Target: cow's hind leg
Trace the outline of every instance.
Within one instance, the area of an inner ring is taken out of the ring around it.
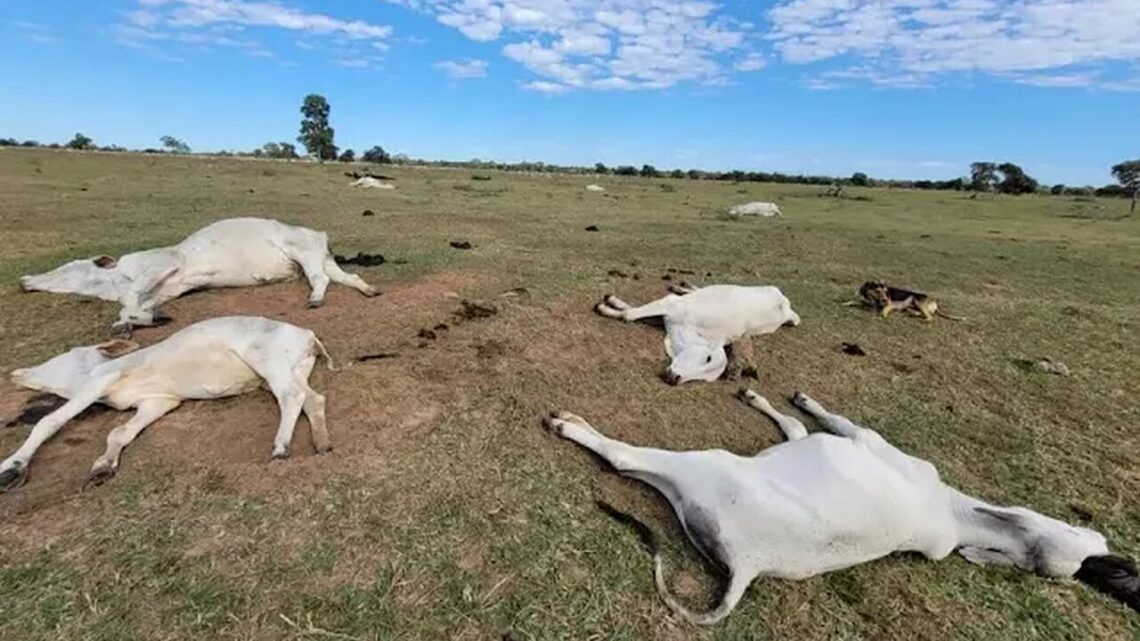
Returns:
[[[294,257],[303,271],[311,287],[311,291],[308,301],[308,307],[313,308],[319,307],[323,304],[325,293],[330,282],[330,278],[326,271],[323,259],[318,257],[305,256]]]
[[[332,282],[353,288],[365,295],[369,297],[375,296],[380,294],[380,292],[363,280],[360,276],[343,271],[331,256],[327,256],[324,260],[324,269],[326,274]]]
[[[309,421],[311,438],[314,449],[317,454],[327,453],[333,449],[331,443],[327,429],[325,409],[326,405],[326,397],[313,390],[308,384],[308,378],[315,363],[315,356],[302,360],[295,369],[295,378],[305,394],[302,409]]]
[[[97,459],[91,468],[88,479],[92,483],[99,484],[114,475],[117,470],[123,449],[132,442],[148,426],[180,405],[182,400],[170,398],[154,398],[141,401],[134,416],[127,422],[113,429],[107,436],[107,448],[104,454]]]
[[[671,294],[641,306],[632,307],[613,296],[607,296],[603,302],[596,306],[596,311],[605,316],[629,322],[633,322],[647,318],[666,316],[670,311],[672,302],[680,297]]]
[[[777,412],[767,399],[752,390],[742,389],[739,397],[748,405],[764,414],[777,424],[785,436],[787,440],[792,441],[806,437],[808,433],[802,422],[791,416]]]

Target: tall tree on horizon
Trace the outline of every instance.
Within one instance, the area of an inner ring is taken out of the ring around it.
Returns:
[[[309,154],[322,161],[337,159],[337,148],[334,143],[335,130],[329,125],[330,105],[324,96],[317,94],[309,94],[304,99],[301,109],[304,118],[301,123],[300,134],[297,139],[306,149]]]

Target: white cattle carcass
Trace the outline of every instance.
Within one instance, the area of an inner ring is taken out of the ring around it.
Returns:
[[[276,398],[281,412],[271,458],[287,458],[295,424],[302,410],[309,419],[313,445],[318,454],[331,450],[325,419],[325,397],[308,387],[308,378],[319,354],[332,364],[322,344],[311,331],[282,322],[258,317],[220,317],[188,326],[159,343],[142,349],[132,341],[117,339],[98,345],[75,348],[38,366],[12,371],[13,384],[67,398],[66,403],[37,422],[21,447],[0,465],[0,490],[16,487],[26,478],[28,464],[38,448],[68,422],[93,403],[101,403],[118,410],[138,409],[130,420],[108,433],[106,452],[96,460],[91,470],[91,479],[99,481],[115,473],[121,452],[146,427],[187,400],[205,400],[237,395],[265,386]]]
[[[779,208],[775,203],[757,201],[734,206],[729,210],[729,214],[733,216],[738,216],[753,215],[765,217],[780,216],[781,212]]]
[[[156,325],[169,320],[157,307],[195,289],[250,286],[293,278],[298,266],[310,283],[309,307],[321,306],[329,281],[351,287],[368,296],[379,293],[358,276],[344,272],[336,263],[328,248],[328,234],[271,220],[256,218],[235,218],[215,222],[190,235],[177,245],[127,254],[116,260],[108,255],[72,261],[50,272],[22,277],[20,282],[24,290],[85,295],[118,302],[123,306],[114,329],[129,331],[132,326]]]
[[[585,187],[585,191],[594,192],[604,192],[605,188],[599,185],[595,184],[590,184]]]
[[[695,288],[688,284],[670,287],[671,294],[645,305],[633,307],[610,294],[594,308],[599,314],[629,322],[662,316],[666,333],[665,350],[671,361],[663,376],[671,385],[695,380],[714,381],[724,373],[729,364],[726,346],[733,345],[735,354],[751,345],[747,337],[775,332],[783,325],[799,326],[800,319],[783,293],[775,286],[755,286],[717,285]]]
[[[351,186],[364,188],[390,190],[395,189],[395,185],[378,178],[371,176],[363,176],[351,183]]]
[[[752,581],[759,576],[796,580],[857,565],[897,552],[911,551],[937,561],[956,551],[972,563],[1014,566],[1049,577],[1076,577],[1138,609],[1140,602],[1140,582],[1131,561],[1110,555],[1105,537],[1090,529],[1072,526],[1024,508],[994,506],[944,485],[934,465],[896,449],[876,432],[829,412],[805,395],[795,394],[792,402],[833,433],[809,434],[797,419],[777,412],[764,398],[747,389],[741,398],[779,424],[788,441],[746,458],[723,450],[673,451],[636,447],[604,436],[580,417],[563,411],[545,420],[553,432],[580,445],[609,462],[617,472],[649,484],[667,498],[689,539],[704,556],[727,571],[728,583],[721,604],[709,613],[693,613],[669,594],[652,532],[644,524],[601,503],[602,509],[635,527],[654,553],[655,579],[660,596],[678,615],[696,624],[716,624],[733,610]]]

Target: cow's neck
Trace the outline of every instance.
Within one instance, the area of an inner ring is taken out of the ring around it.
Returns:
[[[1003,510],[1000,506],[993,505],[949,487],[947,488],[949,507],[957,528],[957,537],[958,547],[968,546],[977,548],[1001,550],[1015,557],[1021,557],[1026,546],[1024,541],[1015,535],[1012,527],[980,511],[979,508],[991,510]]]

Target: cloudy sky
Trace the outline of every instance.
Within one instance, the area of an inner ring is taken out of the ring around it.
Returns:
[[[359,149],[376,144],[418,157],[622,164],[840,174],[862,171],[882,177],[947,178],[963,174],[972,159],[1012,160],[1045,182],[1106,183],[1110,164],[1140,155],[1140,0],[779,0],[719,2],[691,0],[101,0],[6,0],[0,8],[0,136],[61,142],[80,130],[102,144],[157,146],[159,136],[172,133],[197,149],[244,149],[296,137],[301,97],[313,91],[329,97],[338,144]]]

